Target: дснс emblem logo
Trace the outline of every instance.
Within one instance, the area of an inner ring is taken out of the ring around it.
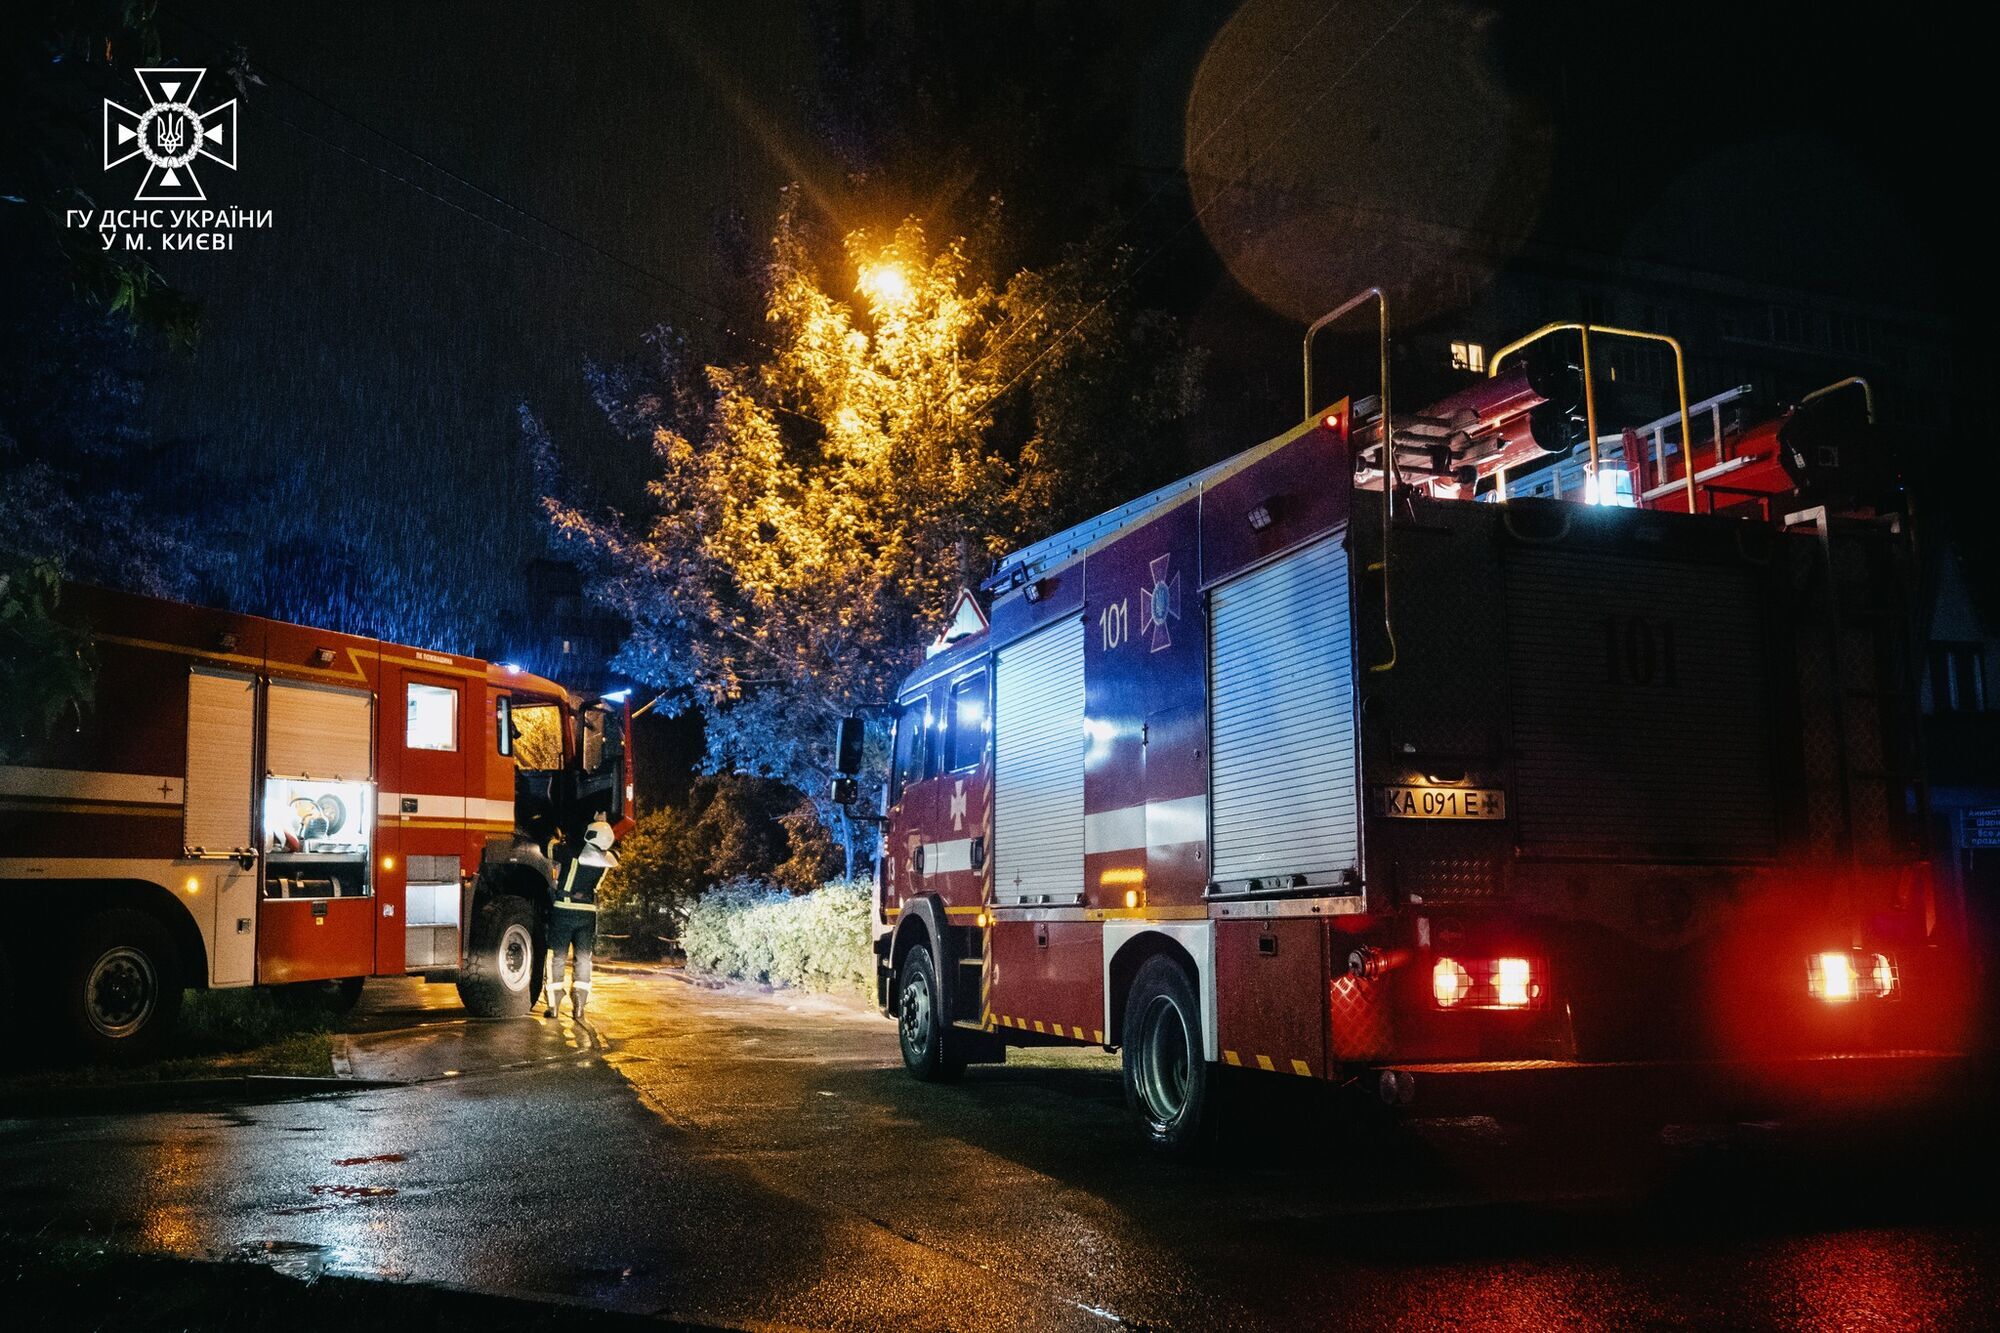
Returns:
[[[234,98],[207,111],[197,112],[193,105],[205,68],[138,68],[134,72],[149,103],[144,111],[134,111],[107,98],[104,102],[104,168],[108,170],[141,155],[149,165],[134,197],[138,201],[173,202],[201,201],[206,198],[195,169],[197,159],[206,158],[232,170],[236,170],[237,102]]]

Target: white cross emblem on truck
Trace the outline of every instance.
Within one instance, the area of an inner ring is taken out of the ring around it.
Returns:
[[[1156,652],[1171,646],[1172,641],[1168,621],[1180,615],[1180,576],[1176,572],[1169,578],[1171,555],[1163,555],[1148,562],[1152,585],[1141,589],[1141,633],[1151,633],[1150,651]]]

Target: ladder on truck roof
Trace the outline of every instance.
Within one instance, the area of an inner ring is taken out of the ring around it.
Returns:
[[[1627,436],[1636,437],[1641,447],[1636,469],[1640,479],[1639,499],[1649,505],[1685,487],[1684,478],[1666,475],[1667,461],[1683,452],[1679,434],[1681,415],[1677,410],[1644,425],[1598,436],[1598,466],[1625,466],[1624,449]],[[1749,423],[1729,420],[1723,409],[1750,396],[1754,388],[1744,383],[1688,406],[1690,424],[1705,419],[1709,425],[1705,439],[1698,432],[1694,447],[1698,459],[1703,451],[1712,452],[1716,461],[1696,471],[1695,482],[1698,489],[1755,461],[1745,456],[1729,457],[1730,442],[1744,433]],[[1534,469],[1552,483],[1554,499],[1584,492],[1589,476],[1589,441],[1581,441]],[[1482,501],[1538,492],[1519,485],[1502,468],[1494,490],[1478,496]],[[1649,473],[1653,484],[1645,484]]]

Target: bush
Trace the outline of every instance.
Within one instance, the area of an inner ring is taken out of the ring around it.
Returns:
[[[615,848],[619,865],[607,873],[599,889],[599,948],[618,957],[650,959],[662,953],[662,938],[676,935],[684,904],[693,898],[701,882],[702,866],[690,847],[687,818],[682,811],[669,807],[647,813]]]
[[[833,881],[807,893],[794,895],[755,881],[735,880],[718,887],[691,904],[681,936],[689,970],[713,975],[820,992],[866,995],[871,991],[870,915],[871,895],[865,881]]]
[[[620,865],[606,876],[600,890],[599,940],[606,952],[628,958],[656,958],[663,952],[662,938],[676,936],[688,906],[709,885],[770,881],[783,889],[808,890],[823,882],[839,864],[838,852],[808,803],[777,782],[737,775],[715,775],[697,779],[683,804],[662,807],[646,813],[615,849]]]

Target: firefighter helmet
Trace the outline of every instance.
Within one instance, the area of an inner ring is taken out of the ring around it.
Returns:
[[[610,825],[600,817],[592,821],[585,830],[584,843],[601,851],[609,851],[615,840],[615,835]]]

